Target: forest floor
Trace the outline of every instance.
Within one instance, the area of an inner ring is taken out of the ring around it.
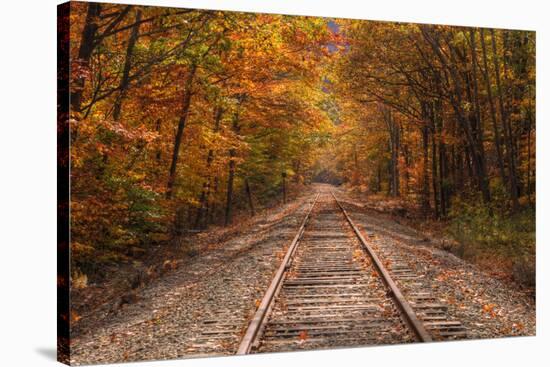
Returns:
[[[71,334],[71,364],[111,363],[124,361],[147,360],[234,354],[245,329],[284,255],[286,248],[295,234],[315,193],[316,185],[311,185],[293,201],[257,215],[229,228],[216,228],[189,238],[181,243],[187,250],[169,252],[177,258],[157,258],[159,271],[147,281],[128,293],[99,297],[101,289],[108,290],[109,284],[90,289],[89,295],[84,297],[87,289],[74,293],[72,301],[81,310]],[[468,339],[536,335],[535,302],[529,292],[455,256],[433,244],[439,242],[434,233],[427,235],[407,225],[398,223],[391,215],[377,212],[342,187],[335,191],[355,222],[363,229],[376,233],[376,239],[413,257],[425,283],[439,300],[447,304],[452,317],[461,321],[468,330]],[[225,320],[227,331],[224,337],[217,338],[209,334],[214,320]],[[189,245],[193,247],[193,256],[189,256]],[[111,285],[121,280],[111,279]],[[103,300],[94,303],[93,297]],[[95,306],[85,308],[86,303]]]

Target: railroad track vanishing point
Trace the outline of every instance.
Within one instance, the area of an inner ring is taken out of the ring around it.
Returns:
[[[404,257],[387,249],[382,249],[383,261],[375,252],[331,190],[321,190],[316,196],[288,249],[283,260],[247,328],[237,350],[237,354],[374,345],[465,338],[466,330],[459,321],[449,319],[445,305],[438,302],[429,289],[423,289],[421,283],[415,281],[423,275],[416,274]]]

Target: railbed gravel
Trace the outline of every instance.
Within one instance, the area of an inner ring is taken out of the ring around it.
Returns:
[[[343,190],[338,190],[338,197],[354,221],[364,233],[374,233],[373,243],[375,250],[379,246],[390,248],[392,252],[407,258],[410,265],[420,277],[419,280],[425,289],[430,289],[432,294],[442,303],[448,306],[447,314],[451,319],[460,321],[467,330],[467,339],[495,338],[513,336],[536,336],[536,304],[530,293],[510,282],[504,282],[491,276],[478,267],[467,262],[446,251],[430,246],[424,234],[369,210],[365,210]]]
[[[188,264],[146,286],[140,293],[138,301],[94,322],[71,342],[71,364],[75,365],[144,360],[154,360],[234,354],[246,327],[284,255],[286,248],[295,234],[314,196],[313,190],[294,204],[295,210],[288,210],[284,216],[278,211],[252,222],[251,226],[243,229],[239,237],[229,239],[220,250],[198,255]],[[445,251],[429,246],[423,234],[376,213],[366,210],[343,190],[337,190],[337,195],[356,224],[364,231],[373,232],[379,244],[414,259],[410,265],[422,277],[422,282],[440,302],[447,304],[449,317],[462,323],[467,329],[467,339],[536,335],[535,303],[533,298],[516,286],[494,278],[477,267]]]

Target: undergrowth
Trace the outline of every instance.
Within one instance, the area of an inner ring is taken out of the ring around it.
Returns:
[[[463,258],[490,266],[493,265],[509,274],[520,284],[531,287],[535,286],[536,279],[535,264],[535,209],[528,204],[513,212],[496,205],[488,206],[480,202],[475,204],[456,201],[453,205],[453,208],[449,216],[447,231],[458,243],[458,247],[451,249],[455,254]]]

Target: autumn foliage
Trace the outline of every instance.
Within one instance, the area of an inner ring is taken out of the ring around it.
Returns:
[[[98,277],[103,264],[129,260],[152,244],[162,243],[183,232],[232,223],[236,215],[254,214],[258,208],[282,201],[288,186],[298,187],[316,180],[344,183],[367,192],[399,197],[418,207],[419,219],[459,220],[461,211],[482,205],[491,219],[500,214],[505,218],[530,210],[526,216],[534,219],[535,183],[535,44],[534,32],[481,29],[201,10],[74,2],[71,6],[71,245],[74,270]]]
[[[334,151],[328,155],[353,186],[375,194],[383,194],[403,200],[415,209],[409,215],[417,220],[421,218],[441,220],[448,224],[449,234],[460,243],[455,252],[461,256],[478,256],[496,259],[502,255],[520,278],[527,276],[534,283],[535,185],[535,32],[430,25],[418,25],[376,22],[342,21],[340,26],[347,46],[334,65],[334,95],[341,109],[340,126]]]
[[[138,250],[188,229],[202,229],[212,223],[230,224],[236,210],[246,212],[280,197],[284,175],[289,184],[301,184],[309,179],[315,151],[321,147],[332,124],[321,106],[328,95],[322,91],[324,62],[330,57],[327,46],[335,36],[327,27],[327,20],[314,18],[88,3],[71,3],[71,172],[72,258],[76,269],[95,274],[101,264],[127,260]]]

